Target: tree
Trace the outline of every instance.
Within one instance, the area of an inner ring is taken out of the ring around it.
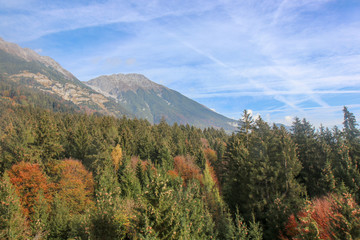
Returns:
[[[70,236],[71,229],[70,228],[70,224],[71,216],[65,202],[62,201],[58,195],[59,194],[55,194],[54,199],[53,197],[51,216],[49,226],[50,224],[50,229],[49,238],[54,239],[68,239]]]
[[[41,164],[43,164],[44,170],[48,173],[46,174],[51,174],[51,170],[50,168],[54,163],[54,161],[59,159],[64,150],[64,149],[60,142],[60,137],[57,125],[55,120],[54,115],[46,112],[41,112],[37,117],[36,121],[37,121],[38,125],[36,129],[36,135],[34,143],[40,151]]]
[[[355,201],[351,194],[345,193],[342,197],[334,198],[332,206],[332,210],[335,214],[331,216],[330,229],[332,230],[333,238],[336,239],[359,239],[360,235],[360,207]]]
[[[357,166],[359,166],[360,164],[360,130],[357,128],[358,124],[354,115],[350,112],[348,110],[345,106],[343,110],[344,114],[344,120],[343,124],[344,124],[343,134],[345,138],[346,144],[349,148],[349,153],[350,157]]]
[[[274,238],[282,227],[286,220],[288,215],[297,208],[303,191],[296,179],[301,169],[301,165],[297,158],[295,145],[292,141],[290,136],[284,128],[278,128],[275,126],[271,129],[260,117],[248,132],[244,132],[237,135],[233,135],[229,140],[225,156],[228,173],[226,183],[224,187],[224,196],[233,212],[237,207],[246,220],[250,222],[254,216],[264,227],[264,238]]]
[[[28,239],[29,235],[29,225],[23,213],[19,197],[17,195],[14,186],[11,184],[10,179],[7,173],[5,173],[0,182],[0,238],[3,239],[17,240],[18,239]]]
[[[134,169],[132,169],[130,163],[130,159],[126,158],[123,159],[123,164],[122,164],[117,172],[117,178],[120,186],[121,192],[122,197],[135,197],[139,194],[141,190],[141,186],[138,178],[136,177],[136,173]]]
[[[96,139],[95,133],[94,133],[92,124],[90,124],[90,120],[84,116],[71,116],[76,119],[72,119],[72,125],[67,131],[67,139],[66,152],[68,153],[68,157],[74,158],[79,160],[83,162],[88,169],[92,168],[93,160],[94,160],[93,156],[98,152],[102,150],[100,146],[96,146],[94,143]],[[97,140],[101,141],[101,138]]]
[[[68,211],[72,214],[84,214],[86,210],[92,208],[93,204],[92,198],[94,190],[94,181],[92,175],[92,173],[88,172],[80,161],[71,159],[65,159],[59,163],[56,167],[58,174],[59,179],[56,185],[57,192],[60,199],[65,205]]]
[[[35,135],[36,137],[35,129],[36,129],[33,125],[32,119],[21,115],[22,111],[18,111],[20,116],[14,116],[9,114],[14,110],[9,111],[9,113],[1,117],[1,129],[0,131],[2,136],[0,139],[0,154],[1,158],[0,163],[0,173],[2,174],[5,170],[10,169],[12,165],[22,161],[36,162],[40,162],[40,154],[38,150],[34,147]]]
[[[230,239],[234,238],[235,230],[232,220],[231,215],[229,212],[228,208],[222,198],[220,194],[219,189],[217,178],[213,169],[208,160],[205,165],[205,168],[203,172],[202,182],[203,186],[202,189],[204,196],[205,202],[208,207],[212,217],[215,227],[217,234],[217,238],[222,239]]]
[[[39,201],[40,193],[44,196],[47,202],[51,202],[51,185],[43,172],[38,164],[34,164],[21,162],[12,167],[8,172],[9,177],[11,182],[15,187],[18,194],[26,217],[29,218],[35,213],[35,207],[38,201]]]
[[[186,184],[190,181],[194,179],[201,180],[201,176],[200,169],[194,164],[192,159],[188,157],[186,158],[182,156],[176,156],[174,159],[174,170],[181,176],[184,181],[184,184]]]
[[[95,211],[93,211],[91,215],[92,226],[92,237],[95,239],[122,239],[126,236],[127,232],[127,227],[125,227],[129,225],[130,220],[129,216],[125,214],[122,210],[123,205],[120,198],[121,194],[121,189],[116,176],[111,165],[110,164],[105,166],[105,167],[98,176],[98,182],[96,190],[96,202]]]
[[[49,234],[49,230],[50,228],[49,223],[49,219],[50,205],[47,199],[45,199],[43,192],[40,190],[38,194],[38,199],[34,207],[34,212],[31,217],[31,221],[30,221],[33,233],[35,237],[35,239],[47,238]]]
[[[122,150],[119,144],[117,144],[115,148],[112,151],[111,155],[115,171],[116,172],[118,171],[119,167],[121,164],[122,156],[123,158]]]
[[[200,193],[199,184],[192,180],[187,187],[183,188],[180,182],[176,182],[171,183],[167,176],[159,174],[149,183],[147,190],[143,194],[141,204],[136,210],[136,218],[133,223],[137,226],[136,237],[140,239],[209,239],[215,236],[214,228],[214,224],[208,209],[205,204]]]
[[[358,125],[355,118],[354,114],[348,111],[347,107],[344,106],[343,110],[344,114],[344,123],[343,121],[344,127],[344,133],[345,139],[351,143],[355,141],[357,142],[359,141],[360,133],[359,129],[357,127]]]
[[[320,179],[324,177],[322,175],[322,171],[325,167],[326,163],[327,162],[331,161],[330,156],[330,150],[328,146],[325,142],[321,142],[321,138],[316,135],[314,127],[305,119],[301,121],[297,117],[293,123],[292,130],[292,140],[296,143],[297,147],[297,151],[298,157],[303,167],[301,171],[299,176],[301,181],[306,187],[307,192],[310,197],[321,196],[327,193],[327,190],[323,189],[323,185],[320,185]]]
[[[253,127],[254,121],[252,117],[252,114],[245,109],[243,112],[242,121],[240,121],[239,133],[245,137],[246,144],[247,144],[249,140],[248,138]]]
[[[360,235],[360,209],[350,194],[346,193],[342,195],[335,195],[335,194],[313,199],[312,201],[307,201],[303,209],[296,214],[290,216],[282,234],[281,239],[327,239],[357,239]]]

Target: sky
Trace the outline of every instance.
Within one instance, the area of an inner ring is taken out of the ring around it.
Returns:
[[[239,120],[244,109],[251,111],[255,117],[260,115],[265,121],[291,125],[295,117],[305,118],[318,128],[320,124],[330,128],[343,122],[342,110],[344,105],[360,120],[360,0],[183,0],[179,1],[171,0],[158,1],[148,0],[127,1],[117,0],[0,0],[0,35],[3,39],[35,50],[42,55],[50,56],[81,80],[86,81],[101,75],[120,73],[139,73],[158,83],[175,90],[221,114]]]

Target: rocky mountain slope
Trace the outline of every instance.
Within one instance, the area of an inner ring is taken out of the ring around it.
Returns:
[[[90,80],[86,84],[95,90],[100,92],[107,96],[115,99],[129,111],[139,118],[144,118],[153,123],[158,123],[163,116],[169,123],[191,124],[200,127],[205,127],[212,126],[218,128],[223,128],[227,130],[234,130],[234,126],[236,125],[236,121],[225,117],[194,101],[186,97],[178,92],[161,85],[154,83],[144,76],[140,74],[115,74],[108,76],[103,76]]]
[[[102,114],[117,116],[127,115],[132,116],[131,112],[128,112],[113,100],[93,90],[84,84],[69,72],[63,68],[55,61],[49,57],[41,56],[31,49],[22,48],[16,44],[7,42],[0,38],[0,72],[2,80],[14,86],[26,86],[35,90],[58,96],[65,100],[73,103],[85,111],[90,112],[98,112]]]

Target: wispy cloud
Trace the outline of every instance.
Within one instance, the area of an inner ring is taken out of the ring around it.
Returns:
[[[113,0],[97,2],[86,4],[65,4],[61,1],[53,1],[44,5],[40,1],[32,0],[28,2],[21,0],[8,1],[0,0],[1,5],[7,7],[11,13],[0,15],[0,25],[6,38],[10,40],[18,40],[21,34],[23,41],[32,40],[49,34],[89,27],[118,23],[146,22],[155,19],[167,16],[179,16],[193,13],[206,11],[212,8],[217,4],[201,4],[200,1],[195,1],[190,5],[191,1],[184,1],[180,7],[170,7],[175,1],[169,1],[165,4],[161,4],[156,1],[149,1],[141,0],[134,2]]]
[[[290,117],[301,116],[318,123],[323,119],[323,123],[327,125],[341,122],[341,106],[345,105],[352,106],[356,114],[360,114],[360,109],[356,104],[360,90],[360,19],[360,3],[356,1],[322,0],[278,0],[248,1],[220,0],[216,1],[186,0],[180,2],[175,0],[163,1],[142,0],[138,1],[95,1],[83,2],[51,1],[46,4],[39,0],[16,0],[10,1],[0,0],[3,9],[0,13],[0,31],[4,39],[24,44],[29,44],[52,56],[82,80],[87,80],[98,75],[120,72],[138,72],[147,75],[150,79],[175,89],[228,116],[239,118],[244,108],[251,109],[256,113],[263,114],[272,121],[288,122]],[[69,47],[66,51],[54,50],[59,45],[53,41],[68,42]],[[82,33],[97,31],[89,37],[99,39],[95,44]]]

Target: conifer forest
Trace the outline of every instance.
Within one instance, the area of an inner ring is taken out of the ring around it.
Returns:
[[[37,107],[26,103],[27,96],[13,92],[0,103],[0,239],[250,239],[359,239],[360,235],[360,132],[354,115],[345,106],[343,110],[344,118],[342,127],[316,129],[305,119],[296,118],[290,128],[269,124],[260,118],[255,119],[245,110],[237,131],[229,135],[223,130],[211,128],[200,129],[188,125],[168,124],[163,120],[158,124],[153,125],[144,120],[104,116],[94,113],[85,114],[66,103],[39,96]]]

